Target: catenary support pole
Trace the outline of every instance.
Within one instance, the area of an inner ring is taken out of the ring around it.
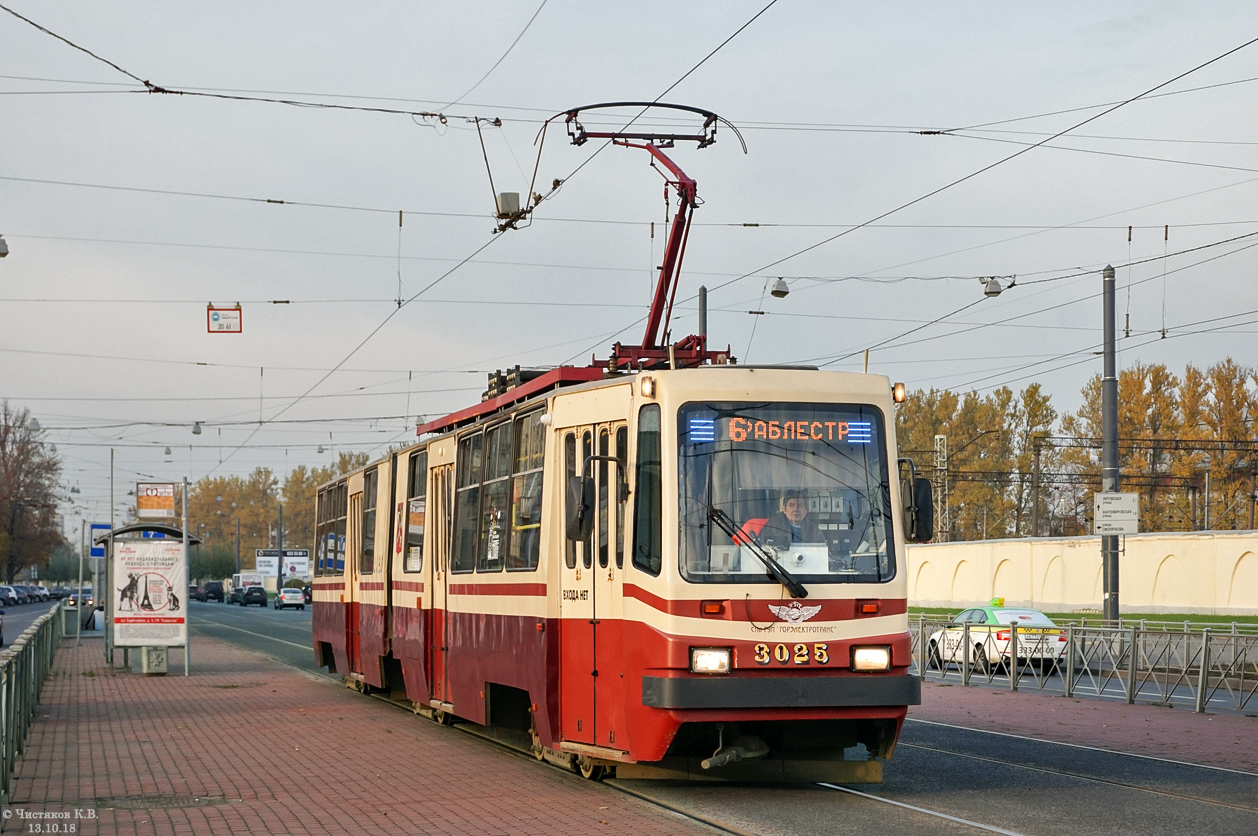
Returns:
[[[1031,498],[1031,536],[1037,538],[1040,534],[1039,520],[1040,492],[1041,447],[1037,436],[1033,435],[1031,440],[1033,449],[1033,464]]]
[[[115,482],[114,470],[115,452],[111,447],[110,454],[110,526],[105,560],[104,587],[108,592],[105,599],[105,654],[108,663],[112,669],[114,662],[114,655],[112,621],[113,609],[112,601],[113,579],[112,572],[115,520],[114,514]],[[94,606],[98,606],[101,593],[100,575],[98,571],[94,576],[94,587],[93,592]]]
[[[1113,266],[1106,266],[1103,271],[1104,363],[1104,370],[1101,387],[1102,403],[1102,492],[1115,492],[1119,490],[1117,395],[1118,387],[1115,353],[1115,272]],[[1116,622],[1119,618],[1119,585],[1118,538],[1115,534],[1101,537],[1104,581],[1103,615],[1108,622]]]
[[[81,644],[83,601],[82,591],[83,585],[85,532],[87,523],[86,519],[81,519],[81,537],[78,566],[78,585],[75,590],[76,606],[75,610],[76,622],[76,646]]]
[[[188,480],[186,475],[183,479],[182,512],[182,533],[185,574],[183,588],[185,596],[190,584],[189,536],[188,531],[188,501],[189,491]],[[185,600],[184,613],[185,628],[184,633],[184,675],[189,676],[190,656],[190,601]]]
[[[277,563],[277,596],[283,587],[284,565],[283,511],[282,503],[278,503],[278,510],[277,533],[277,550],[278,554]]]

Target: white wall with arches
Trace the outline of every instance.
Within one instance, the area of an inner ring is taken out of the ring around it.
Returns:
[[[908,547],[909,598],[912,606],[964,607],[1003,596],[1009,605],[1025,605],[1048,611],[1100,611],[1102,592],[1100,537],[1077,537],[1073,538],[1032,538],[915,545]],[[1258,531],[1132,535],[1120,539],[1120,606],[1123,612],[1258,615]]]

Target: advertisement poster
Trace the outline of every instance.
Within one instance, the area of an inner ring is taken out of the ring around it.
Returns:
[[[286,579],[291,577],[304,578],[309,577],[310,561],[310,549],[285,549],[283,555],[283,573]],[[255,553],[255,570],[258,574],[268,577],[274,577],[278,574],[280,557],[278,549],[257,549]]]
[[[138,483],[136,491],[136,502],[137,516],[141,518],[158,518],[175,519],[175,485],[171,483]]]
[[[114,645],[119,646],[184,646],[187,640],[186,612],[182,598],[186,586],[187,568],[184,547],[181,541],[126,541],[114,540],[112,607]]]

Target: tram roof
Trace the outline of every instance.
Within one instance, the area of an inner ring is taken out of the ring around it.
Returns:
[[[416,436],[445,431],[498,411],[550,389],[601,380],[605,377],[604,367],[559,367],[488,400],[418,426],[416,430]]]

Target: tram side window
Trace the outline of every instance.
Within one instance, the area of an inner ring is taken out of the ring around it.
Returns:
[[[316,575],[333,575],[343,570],[344,530],[346,512],[346,485],[342,483],[324,489],[319,493],[317,502],[316,535]]]
[[[323,521],[326,517],[323,507],[323,496],[327,492],[319,491],[315,498],[315,577],[321,576],[323,572],[323,555],[325,551],[323,547]]]
[[[326,556],[325,530],[326,526],[326,490],[318,490],[316,504],[315,553],[315,576],[323,575]]]
[[[598,509],[598,563],[600,568],[607,568],[609,561],[610,542],[609,519],[609,491],[608,486],[609,464],[606,458],[601,458],[597,461]],[[605,428],[599,431],[598,446],[598,456],[603,457],[609,456],[609,433]]]
[[[587,429],[582,435],[582,454],[579,464],[584,476],[593,476],[592,471],[586,471],[586,464],[594,454],[593,433]],[[581,545],[581,551],[583,567],[587,569],[592,568],[593,556],[593,529],[590,535]]]
[[[654,403],[642,407],[639,413],[637,445],[637,460],[634,485],[636,496],[634,511],[634,538],[632,562],[637,567],[653,575],[660,574],[662,562],[662,515],[661,430],[660,407]]]
[[[484,472],[482,487],[482,507],[480,525],[480,538],[476,570],[480,572],[497,572],[503,569],[507,551],[510,480],[512,459],[511,422],[506,422],[486,430]]]
[[[568,432],[564,439],[565,478],[564,484],[565,496],[567,486],[576,474],[576,439],[574,433]],[[565,563],[568,569],[573,569],[576,565],[576,542],[565,538]]]
[[[458,440],[457,459],[454,538],[450,569],[451,573],[467,573],[475,569],[480,503],[483,435],[479,430]]]
[[[615,564],[617,569],[623,568],[625,541],[625,507],[627,498],[621,495],[619,488],[624,473],[627,460],[627,427],[622,426],[617,429],[615,455],[617,459],[615,467],[615,477],[613,481],[617,491],[616,512],[616,531]]]
[[[378,471],[373,469],[364,473],[364,492],[362,508],[362,546],[360,566],[360,574],[372,574],[374,570],[376,509],[377,497]]]
[[[534,570],[538,567],[540,548],[540,528],[545,432],[545,426],[540,422],[541,411],[515,418],[516,449],[513,466],[511,512],[511,526],[507,564],[508,571]]]
[[[335,560],[334,573],[343,574],[345,567],[346,545],[346,535],[348,512],[348,483],[342,483],[335,489],[336,517],[332,534],[335,546]]]
[[[408,471],[408,489],[406,551],[404,566],[406,572],[422,572],[423,548],[426,508],[427,450],[413,453],[410,459]]]

